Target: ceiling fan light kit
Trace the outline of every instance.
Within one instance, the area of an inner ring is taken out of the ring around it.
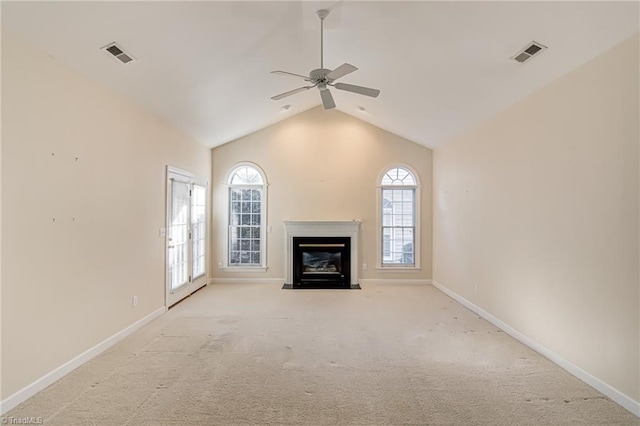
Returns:
[[[359,69],[351,64],[345,63],[333,70],[324,68],[323,57],[323,24],[324,20],[329,14],[328,10],[322,9],[315,12],[320,19],[321,35],[320,64],[320,68],[311,71],[308,77],[298,74],[282,71],[271,71],[274,74],[303,79],[311,84],[271,97],[272,100],[278,100],[315,87],[319,89],[324,109],[332,109],[336,106],[329,88],[330,87],[375,98],[380,94],[380,90],[371,88],[342,83],[333,83],[338,79],[347,75]]]

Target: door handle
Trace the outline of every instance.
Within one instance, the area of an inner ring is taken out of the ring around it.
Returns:
[[[175,247],[174,245],[169,245],[168,248],[171,249]]]

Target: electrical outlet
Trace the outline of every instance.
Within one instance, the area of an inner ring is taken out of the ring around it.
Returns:
[[[437,264],[434,264],[433,267],[433,271],[437,271],[438,269],[438,268]]]
[[[165,237],[166,235],[166,228],[162,227],[159,230],[159,236],[161,237]]]
[[[133,296],[132,301],[132,305],[134,308],[138,306],[138,296]]]
[[[222,262],[219,262],[218,264],[218,268],[222,268],[223,267]]]
[[[479,289],[479,285],[477,282],[473,285],[475,285],[475,293],[478,293]]]
[[[366,271],[368,269],[368,265],[367,263],[363,263],[362,268],[362,270]]]

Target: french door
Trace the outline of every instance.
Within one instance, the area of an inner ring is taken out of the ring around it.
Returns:
[[[206,284],[206,250],[207,234],[206,230],[207,206],[206,200],[207,186],[206,182],[198,181],[191,173],[168,166],[167,171],[167,215],[166,238],[166,303],[167,307],[171,306]]]

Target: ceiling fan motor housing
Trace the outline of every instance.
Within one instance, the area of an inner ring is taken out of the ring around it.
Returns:
[[[332,70],[321,68],[313,70],[312,70],[309,75],[311,79],[312,79],[314,83],[321,82],[325,82],[325,83],[329,81],[326,77],[331,71]]]

